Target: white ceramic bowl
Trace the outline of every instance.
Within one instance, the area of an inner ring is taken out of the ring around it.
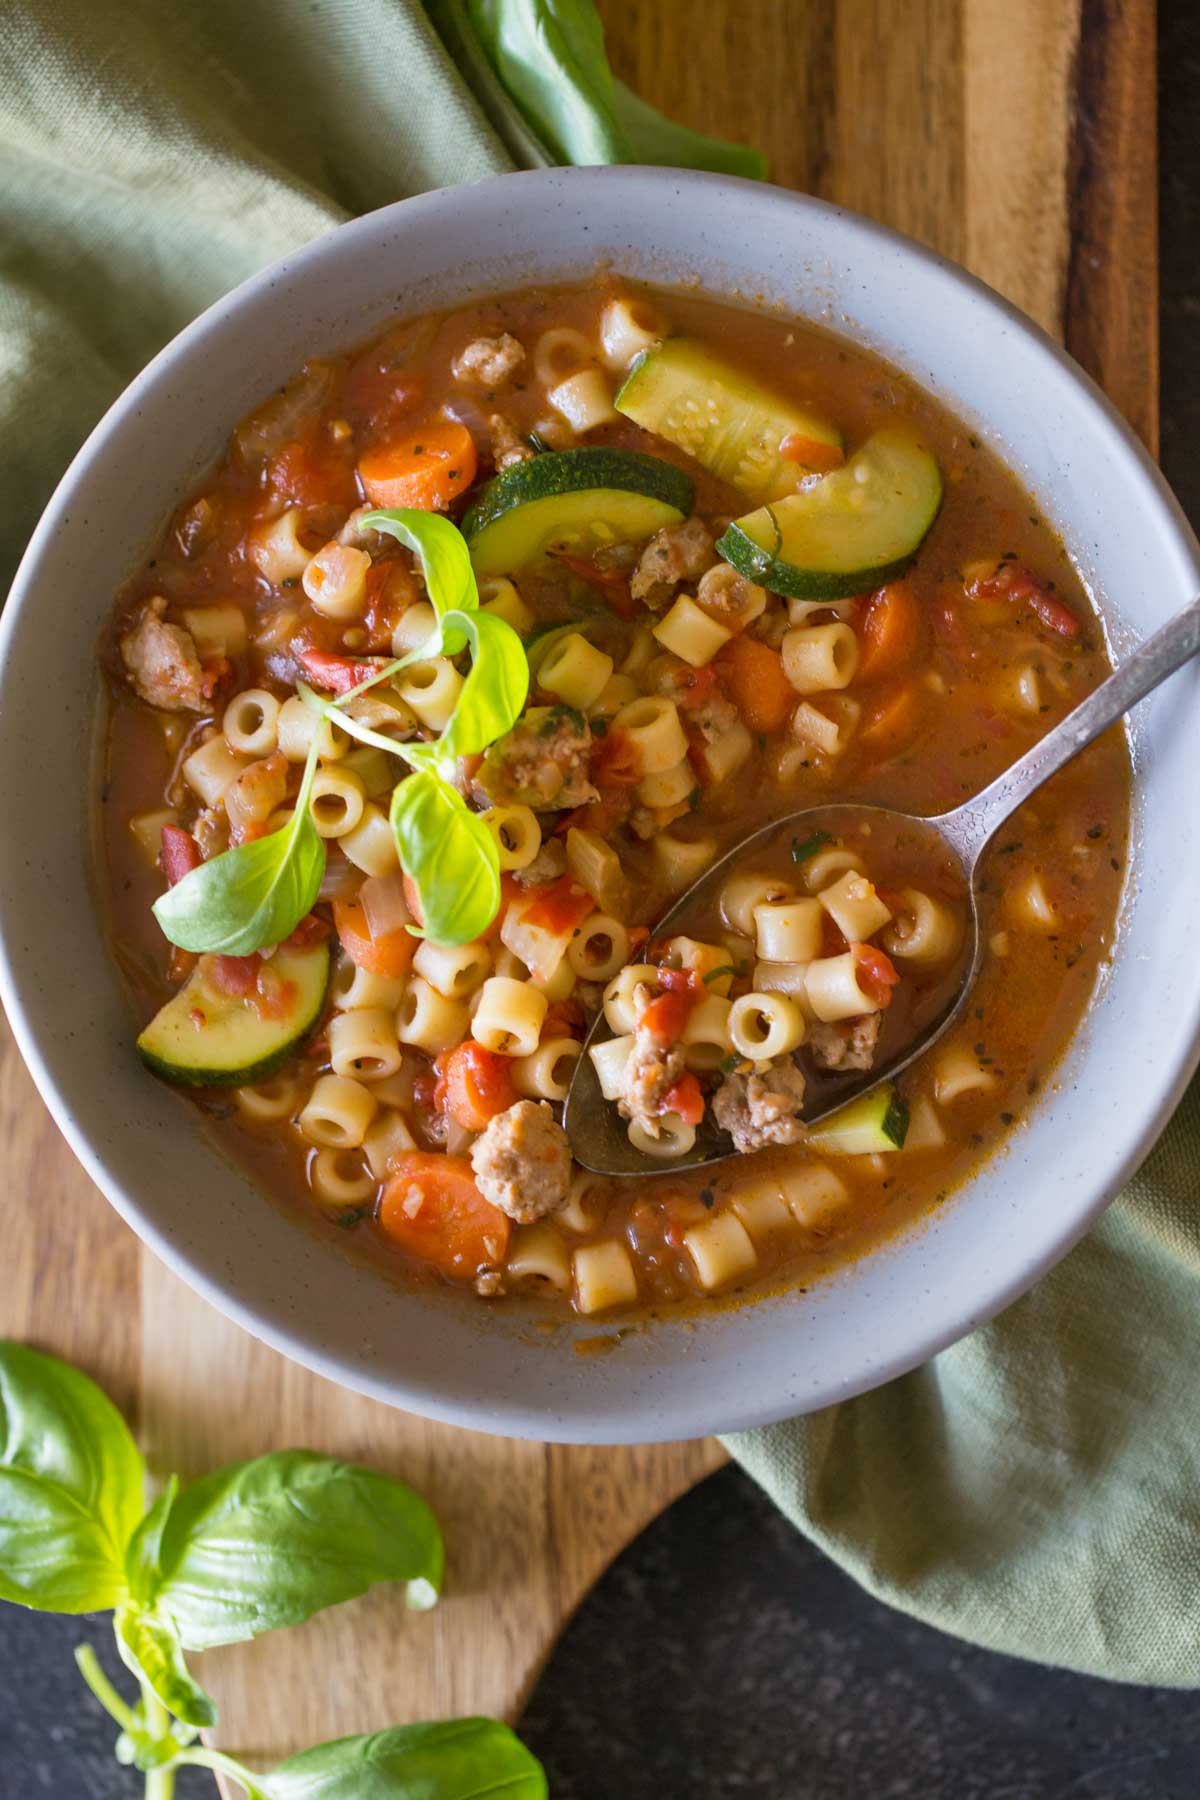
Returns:
[[[278,1349],[344,1383],[411,1410],[469,1427],[560,1441],[662,1440],[766,1422],[842,1399],[910,1368],[1007,1305],[1062,1255],[1118,1190],[1165,1121],[1197,1059],[1200,964],[1169,949],[1191,941],[1200,882],[1200,670],[1177,675],[1135,719],[1137,847],[1117,962],[1053,1088],[1010,1144],[932,1221],[812,1292],[717,1313],[695,1325],[659,1324],[603,1358],[572,1354],[571,1339],[604,1326],[573,1324],[547,1342],[528,1341],[515,1315],[435,1294],[403,1295],[260,1199],[202,1129],[192,1107],[143,1072],[133,1051],[131,1013],[107,951],[94,902],[92,749],[98,686],[93,647],[114,590],[135,566],[183,490],[217,457],[234,422],[311,353],[363,339],[399,308],[414,312],[538,280],[583,280],[602,258],[627,275],[749,299],[828,324],[883,353],[948,402],[1020,474],[1066,542],[1098,602],[1118,655],[1200,589],[1197,545],[1152,463],[1097,390],[1045,335],[962,271],[876,225],[805,197],[723,178],[630,168],[529,173],[427,195],[345,226],[264,273],[212,308],[157,357],[101,422],[67,473],[33,539],[0,624],[0,978],[8,1014],[42,1094],[89,1173],[148,1244],[213,1303]]]

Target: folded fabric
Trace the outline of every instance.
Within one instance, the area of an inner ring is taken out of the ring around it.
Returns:
[[[352,0],[302,9],[285,0],[12,0],[0,21],[0,481],[6,504],[0,534],[0,592],[57,477],[98,416],[152,354],[202,308],[259,267],[348,217],[419,191],[547,161],[647,160],[761,173],[761,159],[670,125],[612,79],[591,0],[429,0]],[[1059,1269],[1001,1319],[900,1382],[806,1419],[732,1439],[729,1446],[796,1522],[877,1595],[982,1645],[1123,1679],[1200,1685],[1200,1418],[1200,1089],[1194,1088],[1157,1151],[1101,1225]]]

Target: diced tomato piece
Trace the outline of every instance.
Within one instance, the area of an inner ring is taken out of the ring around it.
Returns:
[[[684,712],[694,711],[705,705],[721,691],[718,667],[713,662],[699,668],[686,668],[676,671],[674,678],[678,692],[677,705]]]
[[[163,824],[161,835],[160,863],[169,885],[173,886],[185,876],[200,865],[203,859],[198,844],[188,831],[172,823]]]
[[[821,924],[822,939],[821,954],[823,959],[844,954],[849,946],[847,940],[830,915],[822,909]]]
[[[288,444],[268,462],[265,477],[267,486],[283,499],[300,506],[353,507],[359,500],[348,456],[333,451],[319,442],[314,434]]]
[[[1026,565],[1016,562],[1002,562],[991,575],[977,576],[967,584],[965,591],[970,598],[1006,598],[1018,605],[1025,605],[1046,628],[1068,639],[1078,637],[1082,629],[1081,623],[1073,611],[1054,595],[1047,584],[1039,582]]]
[[[899,976],[890,958],[882,951],[868,944],[855,943],[851,948],[855,963],[858,982],[862,990],[882,1009],[891,1004],[892,991],[899,981]]]
[[[784,460],[796,462],[814,472],[827,473],[841,466],[844,461],[844,451],[836,445],[813,439],[800,432],[792,432],[785,436],[779,446],[779,453]]]
[[[660,969],[656,980],[664,990],[651,1000],[638,1019],[638,1030],[644,1032],[663,1045],[671,1045],[678,1041],[695,1006],[701,997],[700,985],[691,971]]]
[[[549,885],[530,887],[530,899],[524,910],[523,916],[526,923],[557,935],[575,930],[595,908],[594,898],[569,875],[563,875]]]
[[[594,562],[579,558],[563,551],[551,551],[552,555],[575,576],[604,595],[612,610],[623,619],[632,618],[635,608],[628,577],[616,571],[599,568]]]
[[[255,952],[245,956],[214,955],[209,966],[209,977],[213,986],[220,992],[231,997],[244,998],[256,991],[262,962],[261,954]]]
[[[569,1036],[581,1038],[586,1036],[586,1016],[580,1003],[572,998],[550,1004],[543,1022],[542,1041],[548,1041],[554,1037]]]
[[[485,1199],[478,1188],[468,1159],[429,1152],[410,1152],[398,1158],[380,1200],[379,1225],[384,1234],[403,1250],[429,1263],[450,1280],[471,1282],[482,1268],[503,1262],[512,1226],[506,1214]]]
[[[346,693],[361,683],[378,675],[381,663],[376,661],[352,659],[315,649],[307,648],[298,652],[298,658],[314,685],[337,694]]]
[[[323,941],[329,937],[332,928],[330,922],[313,911],[303,917],[284,942],[285,947],[299,949],[310,947]]]
[[[636,785],[643,777],[641,752],[629,734],[621,729],[610,730],[604,737],[593,741],[590,763],[592,777],[598,787],[620,787]]]
[[[684,1122],[694,1126],[703,1120],[705,1103],[702,1090],[695,1074],[687,1070],[672,1086],[663,1097],[662,1111],[676,1113]]]
[[[517,1096],[512,1080],[510,1059],[489,1050],[474,1040],[468,1040],[435,1059],[436,1082],[433,1104],[466,1130],[482,1132],[491,1119],[515,1104]]]

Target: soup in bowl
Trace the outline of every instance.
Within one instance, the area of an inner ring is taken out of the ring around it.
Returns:
[[[1187,596],[1193,549],[1151,469],[1066,359],[967,278],[865,223],[769,190],[683,177],[709,221],[740,218],[719,262],[668,207],[653,250],[631,249],[617,227],[624,196],[675,191],[674,174],[610,171],[528,176],[406,205],[341,231],[208,314],[148,371],[88,446],[34,545],[7,634],[8,696],[38,609],[85,590],[106,673],[99,908],[72,878],[78,859],[9,795],[52,904],[19,879],[4,901],[10,999],[23,1045],[77,1147],[153,1244],[251,1328],[338,1377],[436,1416],[550,1437],[656,1437],[783,1416],[905,1368],[1017,1292],[1094,1216],[1165,1113],[1194,1055],[1197,994],[1168,975],[1125,978],[1148,902],[1130,907],[1130,754],[1115,732],[1036,798],[995,846],[985,877],[985,971],[967,1016],[902,1082],[809,1129],[804,1092],[832,1072],[864,1071],[953,978],[964,912],[946,868],[855,823],[856,799],[934,814],[975,793],[1103,679],[1121,600],[1138,636]],[[604,1013],[602,1091],[661,1174],[606,1183],[573,1166],[560,1109],[584,1033]],[[709,863],[772,817],[836,801],[844,825],[738,871],[710,915],[663,940],[654,924]],[[89,1027],[55,1042],[62,995],[18,950],[52,931],[64,905],[75,923],[68,959],[87,980]],[[1173,693],[1145,709],[1156,774],[1138,798],[1147,827],[1180,778],[1189,721]],[[1128,1049],[1158,979],[1175,1003],[1152,1077]],[[711,1121],[740,1153],[715,1169],[671,1172],[672,1159]],[[71,675],[81,717],[98,682],[82,659]],[[477,259],[447,276],[448,245],[470,241]],[[862,278],[903,272],[886,304]],[[1174,859],[1197,855],[1175,807]],[[1098,1104],[1110,1124],[1107,1147],[1082,1122]],[[536,251],[514,264],[497,221]],[[1059,442],[1088,470],[1078,483],[1057,460]],[[408,279],[396,314],[397,245]]]

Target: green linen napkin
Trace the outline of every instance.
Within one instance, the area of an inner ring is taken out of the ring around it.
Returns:
[[[0,591],[62,468],[102,411],[154,351],[202,308],[263,264],[359,212],[426,189],[543,161],[659,161],[761,173],[759,158],[672,127],[612,80],[590,0],[429,0],[322,0],[11,0],[0,20],[0,484]],[[796,1522],[875,1594],[945,1629],[997,1649],[1122,1679],[1200,1686],[1200,1205],[1200,1088],[1194,1087],[1153,1157],[1093,1234],[1025,1300],[923,1369],[874,1393],[799,1421],[730,1439],[730,1448]]]

